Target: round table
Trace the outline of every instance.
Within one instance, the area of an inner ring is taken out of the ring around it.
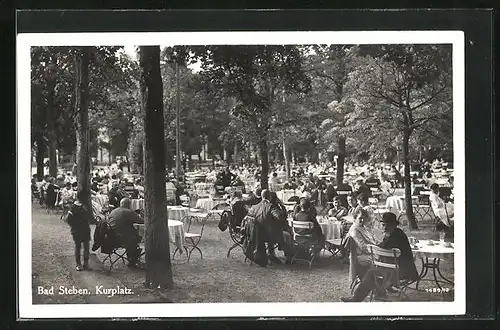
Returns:
[[[301,192],[298,190],[281,190],[276,192],[277,197],[283,202],[288,202],[288,201],[291,197],[296,196],[300,197],[301,196]]]
[[[213,209],[217,204],[219,202],[217,202],[210,198],[201,198],[197,200],[196,204],[196,208],[208,211]]]
[[[140,210],[144,209],[144,199],[131,199],[131,210],[135,211],[136,210]]]
[[[446,258],[452,258],[454,255],[454,248],[453,243],[448,248],[438,241],[433,241],[434,245],[429,245],[429,240],[421,240],[416,244],[417,248],[413,247],[412,248],[413,253],[416,258],[421,258],[422,266],[416,285],[416,289],[418,289],[419,283],[421,281],[425,278],[429,270],[432,269],[433,276],[433,280],[437,287],[441,290],[442,288],[441,284],[446,283],[454,285],[454,282],[446,278],[440,271],[440,260]]]
[[[189,213],[189,209],[188,207],[180,206],[167,206],[168,218],[173,220],[182,221]]]
[[[386,208],[387,209],[398,216],[402,213],[404,213],[405,208],[404,205],[404,198],[401,198],[401,196],[389,196],[386,201],[385,209]]]
[[[319,224],[322,230],[323,235],[325,236],[325,240],[329,240],[340,239],[341,237],[342,226],[340,222],[336,221],[328,220],[323,220],[322,222],[318,221]]]
[[[182,221],[172,220],[168,220],[168,224],[169,238],[170,243],[174,243],[175,245],[182,253],[184,244],[184,229]],[[145,237],[145,224],[134,224],[134,227],[138,230],[138,234],[143,237],[143,241]]]

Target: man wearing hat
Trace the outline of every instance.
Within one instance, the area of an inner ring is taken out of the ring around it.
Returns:
[[[388,212],[383,214],[381,224],[384,229],[384,237],[382,242],[377,245],[381,248],[386,249],[398,248],[402,253],[398,259],[399,267],[399,279],[418,280],[418,274],[413,259],[413,254],[406,234],[398,227],[399,223],[394,213]],[[390,269],[376,268],[371,268],[364,276],[355,291],[353,297],[342,297],[341,300],[345,302],[362,302],[370,292],[376,288],[375,279],[378,276],[390,277],[394,271]],[[385,292],[379,293],[377,294],[384,294]]]

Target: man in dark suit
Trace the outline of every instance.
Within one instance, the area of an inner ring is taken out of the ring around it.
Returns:
[[[398,259],[399,267],[399,276],[401,279],[416,280],[418,279],[418,274],[413,259],[413,254],[406,234],[398,227],[399,223],[394,213],[388,212],[383,214],[381,223],[384,228],[384,240],[378,245],[380,248],[387,249],[397,248],[402,252]],[[375,281],[376,276],[382,276],[385,278],[392,276],[393,269],[375,268],[371,268],[362,279],[361,282],[354,292],[353,297],[342,297],[341,300],[345,302],[362,302],[370,292],[376,288]],[[379,292],[378,294],[384,294]]]
[[[109,216],[108,221],[111,228],[118,234],[119,240],[117,243],[121,246],[125,247],[127,251],[127,258],[129,262],[129,267],[135,267],[141,252],[138,246],[141,238],[132,224],[137,223],[141,224],[145,222],[138,214],[130,209],[131,205],[131,200],[127,198],[123,198],[120,202],[120,206],[112,211]]]

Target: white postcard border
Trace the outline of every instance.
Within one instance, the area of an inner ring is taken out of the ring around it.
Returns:
[[[465,56],[464,33],[460,31],[318,31],[270,32],[205,32],[119,33],[40,33],[18,34],[17,43],[17,132],[18,256],[18,317],[23,318],[117,318],[198,317],[249,317],[352,316],[386,316],[463,315],[466,311],[465,244]],[[31,168],[30,109],[30,46],[84,46],[113,45],[131,46],[136,45],[166,45],[242,44],[242,39],[248,44],[453,44],[453,141],[455,184],[455,298],[454,302],[401,302],[343,303],[339,302],[325,303],[258,303],[142,304],[104,305],[100,304],[32,305],[32,237],[30,177]]]

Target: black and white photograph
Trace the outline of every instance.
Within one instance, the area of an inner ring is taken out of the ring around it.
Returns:
[[[19,250],[19,314],[35,318],[80,317],[156,317],[454,315],[465,313],[465,156],[464,35],[459,31],[371,31],[269,32],[64,33],[20,34],[17,41],[18,77],[18,148]]]

